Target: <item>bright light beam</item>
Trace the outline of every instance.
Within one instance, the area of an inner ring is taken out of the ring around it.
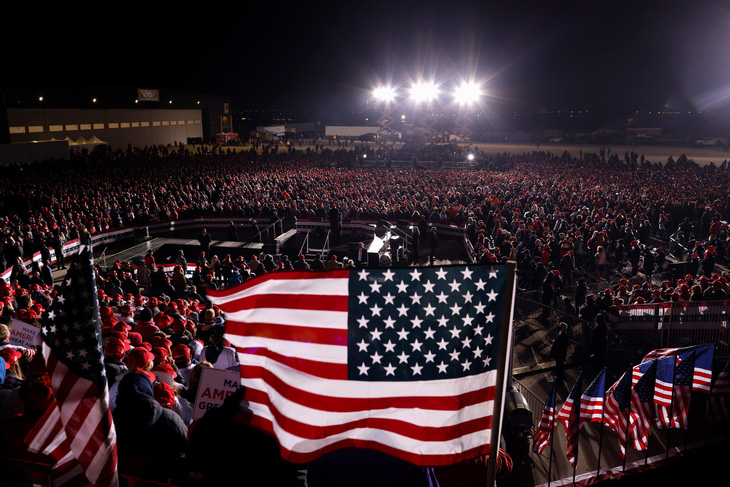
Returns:
[[[411,97],[417,102],[425,102],[430,101],[436,98],[438,94],[438,90],[435,84],[431,83],[419,83],[414,85],[411,89]]]
[[[382,101],[391,102],[395,99],[396,93],[394,88],[390,87],[380,87],[375,89],[373,93],[375,98]]]
[[[455,90],[454,94],[454,98],[456,102],[462,105],[468,105],[472,104],[476,102],[480,99],[482,93],[481,92],[480,86],[474,83],[464,83]]]

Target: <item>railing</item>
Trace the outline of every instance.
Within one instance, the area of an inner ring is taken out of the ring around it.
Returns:
[[[728,354],[728,322],[730,318],[730,301],[721,301],[656,303],[637,305],[612,307],[609,312],[609,325],[619,342],[640,353],[657,348],[665,348],[704,344],[716,344],[719,354],[724,355]]]
[[[103,267],[107,267],[106,255],[106,251],[108,247],[105,247],[104,249],[97,260],[96,261],[97,266],[101,260],[102,261],[103,259]]]
[[[309,239],[310,231],[307,231],[303,242],[301,247],[300,248],[298,255],[299,256],[307,254],[309,251]]]
[[[277,226],[278,224],[279,235],[283,233],[283,220],[280,219],[273,222],[264,228],[259,231],[254,237],[256,239],[261,238],[265,231],[267,241],[277,237]],[[273,232],[273,237],[272,237],[270,232]]]

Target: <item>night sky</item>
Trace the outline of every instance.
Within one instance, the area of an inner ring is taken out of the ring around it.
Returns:
[[[364,2],[344,0],[340,2],[320,1],[280,1],[173,4],[66,4],[32,10],[22,5],[4,7],[8,26],[15,19],[24,26],[20,34],[4,28],[6,78],[10,83],[120,85],[199,92],[230,96],[237,107],[287,107],[361,106],[377,84],[387,82],[406,86],[424,76],[446,86],[471,77],[482,81],[487,103],[513,104],[531,109],[590,108],[605,105],[629,109],[705,110],[725,106],[730,89],[730,2],[713,0],[661,1],[584,0],[580,1],[419,1]]]

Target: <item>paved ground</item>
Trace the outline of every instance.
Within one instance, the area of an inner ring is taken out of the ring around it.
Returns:
[[[607,145],[548,143],[541,143],[539,149],[535,143],[487,143],[475,142],[470,145],[479,148],[489,154],[494,154],[506,152],[513,154],[520,154],[524,152],[541,151],[548,151],[554,153],[561,154],[566,151],[573,156],[577,158],[590,153],[600,154],[601,147],[609,149],[623,159],[625,152],[636,152],[639,156],[644,155],[645,159],[653,163],[665,163],[670,156],[676,161],[682,154],[701,165],[707,165],[714,163],[719,166],[725,160],[730,158],[730,153],[719,147],[686,146],[636,145],[623,144],[617,145]],[[301,147],[296,147],[297,150],[315,149],[313,145],[305,145]],[[244,147],[230,147],[234,151],[248,150],[248,146]],[[330,146],[325,144],[325,148],[337,149],[337,146]],[[287,147],[280,147],[280,152],[285,152]],[[351,145],[345,149],[351,149]]]

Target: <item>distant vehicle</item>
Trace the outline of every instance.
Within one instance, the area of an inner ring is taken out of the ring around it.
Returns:
[[[554,137],[550,139],[550,142],[557,143],[562,142],[563,138],[561,137]]]
[[[707,137],[696,141],[696,144],[702,146],[727,146],[727,138]]]

